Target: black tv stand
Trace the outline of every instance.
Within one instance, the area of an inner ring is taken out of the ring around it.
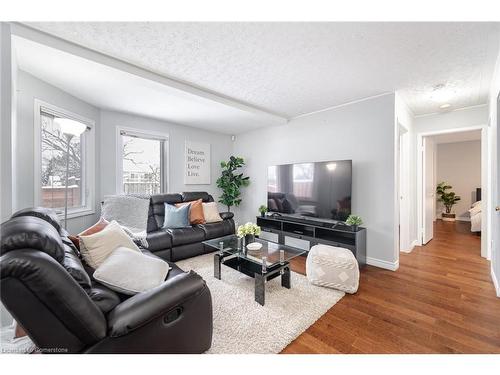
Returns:
[[[334,220],[327,220],[289,215],[274,216],[257,217],[257,223],[261,228],[263,232],[271,233],[276,242],[293,246],[301,245],[308,250],[314,245],[318,244],[322,244],[345,248],[352,251],[361,267],[366,265],[366,229],[361,227],[354,232],[350,226]]]

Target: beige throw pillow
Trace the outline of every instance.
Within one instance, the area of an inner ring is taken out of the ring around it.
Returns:
[[[114,290],[123,294],[132,295],[149,290],[158,286],[163,283],[169,271],[169,264],[158,258],[146,255],[124,247],[118,247],[109,256],[96,270],[93,275],[96,280]]]
[[[223,221],[218,211],[217,204],[214,202],[210,202],[208,203],[203,203],[202,205],[203,209],[203,213],[205,218],[206,223],[210,223],[219,222]]]
[[[87,264],[93,268],[99,267],[114,250],[119,247],[127,247],[140,253],[139,249],[132,240],[125,232],[116,221],[113,221],[100,232],[89,235],[80,236],[80,241],[85,246],[81,246],[81,253]]]

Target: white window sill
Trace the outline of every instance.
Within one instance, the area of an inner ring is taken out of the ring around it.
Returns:
[[[84,208],[80,208],[82,209],[78,209],[68,210],[67,218],[70,219],[86,216],[95,214],[95,210],[94,209]],[[61,211],[57,211],[58,218],[61,220],[64,220],[64,209]]]

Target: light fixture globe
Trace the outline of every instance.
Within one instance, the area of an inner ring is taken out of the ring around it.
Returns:
[[[84,124],[80,122],[73,120],[65,118],[55,118],[54,121],[60,128],[63,134],[74,136],[78,136],[80,135],[86,130],[87,126]]]

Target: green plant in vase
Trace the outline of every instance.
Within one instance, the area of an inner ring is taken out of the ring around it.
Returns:
[[[222,161],[220,164],[223,172],[216,182],[218,188],[222,189],[222,194],[220,197],[219,202],[227,206],[229,213],[232,206],[238,206],[241,202],[241,188],[249,185],[250,181],[248,176],[245,176],[241,173],[237,173],[237,170],[245,165],[243,158],[239,157],[231,156],[228,162]]]
[[[261,205],[258,210],[260,212],[261,216],[261,217],[265,217],[265,214],[268,210],[267,206],[263,205]]]
[[[346,221],[346,224],[351,226],[353,230],[353,231],[357,231],[359,226],[363,224],[363,222],[360,216],[354,215],[349,215],[349,216]]]
[[[247,245],[255,241],[255,236],[259,236],[261,233],[261,228],[257,225],[253,223],[249,222],[247,223],[239,226],[237,230],[237,235],[241,238],[245,238],[245,245]]]
[[[452,191],[447,191],[453,188],[445,182],[440,182],[436,188],[436,192],[438,196],[438,201],[443,203],[445,207],[445,212],[442,213],[442,219],[445,221],[455,221],[455,213],[451,212],[452,208],[457,202],[461,200],[460,196],[456,195],[456,193]]]

